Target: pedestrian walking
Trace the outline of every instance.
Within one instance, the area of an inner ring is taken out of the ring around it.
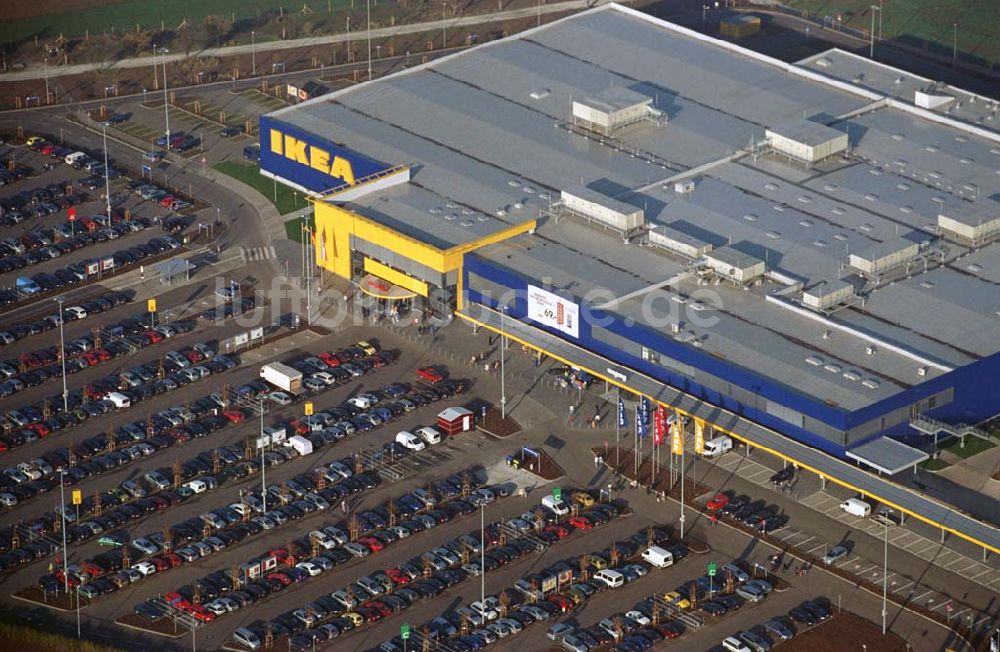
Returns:
[[[717,515],[713,513],[709,517],[711,525],[715,528],[718,524],[718,519]]]
[[[346,501],[347,500],[342,500],[341,505],[342,511],[346,516],[348,509]]]

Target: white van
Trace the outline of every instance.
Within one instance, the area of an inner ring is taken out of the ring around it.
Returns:
[[[851,498],[840,504],[840,508],[847,513],[862,518],[868,517],[871,513],[871,505],[863,500],[856,498]]]
[[[733,441],[728,435],[721,435],[705,442],[702,456],[708,458],[713,458],[719,456],[733,448]]]
[[[420,436],[428,445],[434,445],[440,443],[442,439],[441,433],[435,428],[427,426],[426,427],[422,427],[416,430],[416,434]]]
[[[423,450],[426,446],[423,440],[412,433],[407,431],[400,431],[395,438],[396,443],[410,450],[417,451]]]
[[[193,493],[198,494],[202,493],[208,490],[208,485],[205,481],[198,479],[192,480],[184,484],[184,486],[190,489]]]
[[[87,155],[83,152],[77,151],[69,154],[65,156],[64,161],[67,165],[73,166],[83,159],[87,158]]]
[[[106,397],[113,403],[115,407],[121,409],[130,407],[131,402],[129,397],[119,392],[111,392]]]
[[[549,509],[559,516],[564,516],[570,513],[568,505],[561,499],[557,500],[551,495],[547,495],[541,499],[541,505]]]
[[[604,569],[597,572],[594,576],[595,579],[604,583],[608,588],[615,589],[624,585],[625,581],[625,576],[620,572],[610,569]]]
[[[663,568],[671,566],[674,562],[672,553],[658,546],[651,546],[642,553],[642,559],[654,566],[658,568]]]

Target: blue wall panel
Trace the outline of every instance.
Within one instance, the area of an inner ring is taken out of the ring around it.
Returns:
[[[261,169],[316,192],[321,192],[346,185],[345,179],[330,175],[336,158],[340,158],[348,164],[354,179],[359,179],[392,167],[383,163],[269,116],[262,116],[260,120]],[[285,136],[307,145],[300,151],[307,157],[307,163],[296,160],[292,154]],[[281,153],[275,152],[272,146],[272,129],[283,135],[276,144]]]

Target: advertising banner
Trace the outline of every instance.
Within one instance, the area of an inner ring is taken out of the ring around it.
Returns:
[[[627,420],[627,416],[625,407],[624,402],[620,397],[618,403],[618,413],[617,415],[618,427],[621,428],[627,427],[628,423]]]
[[[664,406],[658,406],[655,412],[654,427],[654,445],[663,445],[666,433],[666,412]]]
[[[528,318],[541,324],[560,331],[575,338],[579,337],[579,305],[536,286],[528,284],[527,289],[527,314]]]
[[[705,422],[699,419],[695,419],[694,438],[694,449],[696,454],[701,455],[704,451],[704,447],[705,439],[704,434]]]
[[[671,428],[672,432],[672,453],[675,455],[683,455],[683,431],[676,422]]]

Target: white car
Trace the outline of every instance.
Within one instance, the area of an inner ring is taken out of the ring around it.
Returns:
[[[137,571],[144,576],[148,576],[156,572],[156,567],[151,563],[147,561],[142,561],[135,564],[130,568]]]
[[[643,627],[649,625],[652,620],[640,611],[636,610],[631,610],[627,612],[626,611],[625,616],[634,622]]]
[[[88,314],[84,308],[80,306],[72,306],[65,309],[66,314],[68,312],[72,319],[80,319],[87,318]]]
[[[319,530],[315,530],[309,533],[309,538],[316,541],[323,549],[328,550],[335,548],[337,545],[337,541],[327,534]]]
[[[310,561],[304,561],[296,564],[295,567],[303,570],[311,576],[316,576],[322,573],[323,569],[318,565]]]
[[[274,403],[281,406],[286,406],[292,404],[292,397],[286,393],[281,391],[273,391],[267,395],[267,398]]]
[[[479,614],[488,621],[492,621],[499,617],[499,613],[489,603],[485,604],[479,601],[475,601],[469,605],[471,610]]]
[[[378,399],[375,395],[367,393],[362,393],[348,399],[348,403],[362,410],[366,410],[372,407],[377,403]]]
[[[321,372],[312,373],[311,377],[323,383],[328,387],[336,383],[336,378],[332,375],[330,373],[321,371]]]
[[[425,450],[426,446],[424,441],[409,431],[400,431],[395,438],[396,443],[410,450],[417,451]]]
[[[146,555],[153,555],[157,553],[159,549],[157,545],[151,541],[145,538],[137,538],[130,543],[132,547]]]
[[[441,433],[435,428],[428,426],[417,429],[416,434],[420,436],[428,445],[432,445],[440,443],[442,439]]]

